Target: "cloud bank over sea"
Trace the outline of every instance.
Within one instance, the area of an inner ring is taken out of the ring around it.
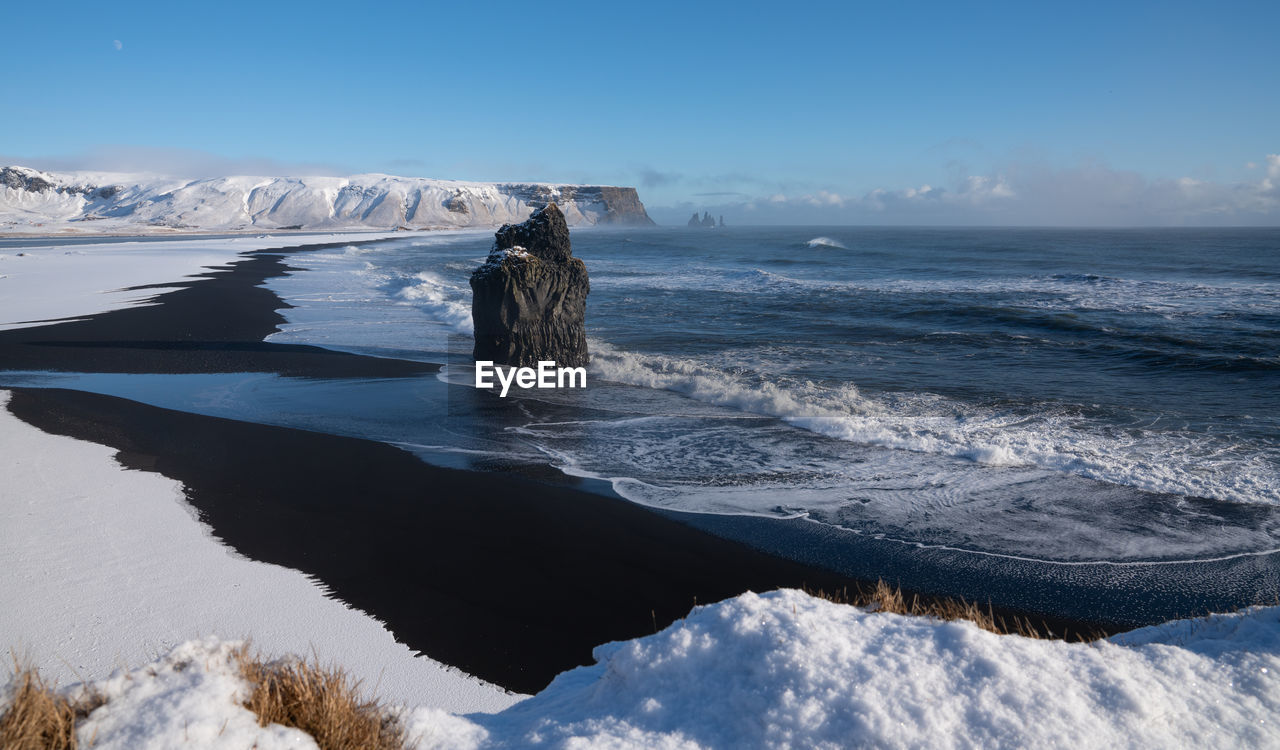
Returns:
[[[1273,153],[1247,165],[1248,178],[1236,182],[1188,177],[1153,178],[1093,161],[1070,167],[1054,167],[1042,162],[1014,162],[984,174],[961,174],[943,183],[901,187],[879,187],[860,193],[827,189],[760,191],[760,185],[700,194],[707,202],[688,200],[665,206],[649,206],[650,213],[661,223],[682,223],[692,210],[705,210],[739,224],[918,224],[951,225],[1134,226],[1227,226],[1274,225],[1280,222],[1280,154]],[[666,175],[664,185],[680,178]]]

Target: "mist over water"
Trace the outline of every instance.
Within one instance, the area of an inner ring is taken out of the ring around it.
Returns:
[[[1202,559],[1262,552],[1280,547],[1280,232],[1273,230],[983,230],[790,227],[636,231],[574,230],[574,249],[592,273],[587,322],[593,360],[587,392],[540,392],[503,406],[519,417],[494,428],[566,473],[605,478],[626,498],[659,507],[729,514],[795,516],[908,543],[1070,563]],[[470,352],[469,274],[488,254],[490,233],[458,233],[292,257],[290,263],[311,270],[271,283],[297,309],[285,311],[292,324],[274,339],[441,362],[454,353],[450,388],[472,390],[457,353]]]

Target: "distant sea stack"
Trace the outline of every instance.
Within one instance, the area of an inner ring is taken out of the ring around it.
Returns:
[[[585,263],[572,256],[567,221],[556,203],[551,202],[520,224],[502,226],[496,233],[495,243],[486,263],[472,273],[470,280],[473,293],[474,359],[506,366],[536,367],[539,361],[553,361],[562,367],[586,366],[589,360],[585,334],[585,302],[590,287]]]
[[[716,220],[706,211],[700,219],[697,212],[693,212],[691,219],[686,223],[690,227],[715,228],[717,225]],[[721,216],[719,226],[724,226],[723,216]]]

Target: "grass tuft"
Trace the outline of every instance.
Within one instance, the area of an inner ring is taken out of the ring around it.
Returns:
[[[74,700],[58,693],[55,686],[44,681],[36,668],[21,665],[15,656],[13,664],[13,675],[9,684],[12,690],[11,700],[0,716],[0,748],[7,750],[75,750],[78,745],[75,732],[76,722],[106,701],[99,695],[92,692]]]
[[[871,608],[877,611],[904,615],[933,617],[945,621],[966,620],[987,631],[1003,635],[1010,634],[1039,639],[1050,638],[1079,641],[1093,641],[1105,636],[1101,633],[1056,634],[1045,625],[1035,625],[1030,619],[1013,616],[996,615],[989,604],[986,608],[961,598],[905,596],[900,588],[892,586],[879,579],[871,590],[856,589],[851,593],[847,588],[836,592],[806,589],[806,593],[836,603]]]
[[[267,662],[259,655],[252,655],[246,646],[238,652],[239,668],[253,689],[244,706],[256,714],[261,726],[274,723],[299,729],[311,735],[322,750],[402,750],[406,743],[406,732],[397,718],[376,700],[365,700],[360,693],[360,683],[339,667],[321,667],[317,662],[291,658]]]

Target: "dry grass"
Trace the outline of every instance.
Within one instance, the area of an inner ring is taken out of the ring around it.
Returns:
[[[311,735],[322,750],[404,750],[407,735],[397,718],[376,701],[366,700],[360,695],[359,683],[339,668],[324,668],[314,661],[292,659],[267,662],[244,647],[237,654],[238,666],[253,690],[244,706],[255,713],[261,726],[274,723],[299,729]],[[20,665],[16,659],[10,684],[12,700],[0,709],[0,750],[77,750],[76,725],[106,700],[95,692],[75,700],[57,692],[55,686],[45,682],[36,669]]]
[[[340,668],[320,666],[315,660],[290,659],[267,662],[257,655],[251,655],[245,646],[238,654],[240,670],[254,690],[244,705],[256,714],[262,727],[272,723],[297,728],[311,735],[322,750],[403,750],[407,735],[400,722],[377,701],[364,699],[360,694],[359,683]]]
[[[1036,625],[1026,618],[996,615],[989,604],[986,609],[977,604],[960,598],[904,596],[900,588],[892,586],[880,579],[871,590],[856,589],[852,594],[848,589],[830,593],[820,590],[805,589],[811,595],[837,603],[873,608],[878,611],[907,615],[933,617],[944,621],[967,620],[985,630],[999,634],[1013,634],[1033,638],[1060,638],[1065,640],[1090,641],[1103,637],[1102,633],[1056,634],[1045,625]]]
[[[35,668],[21,665],[15,657],[11,682],[12,699],[0,717],[0,748],[7,750],[74,750],[78,747],[75,732],[76,723],[105,701],[99,694],[89,693],[76,701],[58,693],[54,685],[46,683]]]

